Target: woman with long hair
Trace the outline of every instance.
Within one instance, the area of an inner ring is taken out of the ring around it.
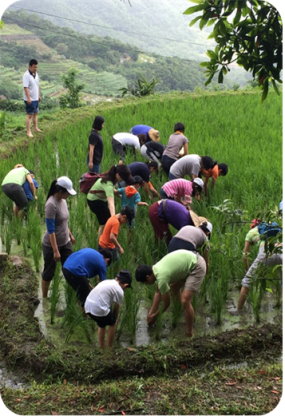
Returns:
[[[43,238],[42,245],[44,261],[44,268],[42,274],[42,294],[43,298],[47,297],[50,284],[55,272],[57,262],[61,261],[62,266],[63,265],[68,256],[72,253],[72,246],[75,242],[75,239],[68,226],[69,213],[66,199],[71,195],[76,195],[72,182],[68,177],[62,176],[52,182],[47,197],[45,208],[45,217],[47,230]]]
[[[97,179],[97,180],[93,185],[87,195],[87,202],[90,209],[96,216],[99,222],[98,237],[102,234],[104,226],[107,221],[109,217],[115,215],[114,191],[114,187],[119,181],[124,181],[128,184],[132,178],[130,170],[127,166],[122,164],[123,165],[115,165],[110,168],[107,172],[103,173],[101,178]]]

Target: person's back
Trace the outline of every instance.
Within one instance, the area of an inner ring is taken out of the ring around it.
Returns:
[[[184,178],[185,176],[196,177],[198,176],[200,171],[201,165],[201,158],[199,155],[195,154],[192,154],[184,156],[175,162],[174,162],[170,169],[169,174],[172,175],[171,179],[180,178]]]
[[[203,246],[208,240],[207,236],[204,232],[200,227],[196,227],[191,225],[188,225],[183,227],[175,234],[174,238],[177,238],[192,243],[195,249],[197,249]]]
[[[146,163],[142,162],[133,162],[129,164],[128,163],[128,168],[130,169],[132,176],[140,176],[145,182],[149,182],[150,176],[149,169]]]
[[[119,283],[116,279],[107,279],[98,283],[95,288],[93,288],[87,297],[85,303],[84,308],[86,313],[89,313],[95,316],[107,316],[111,309],[113,303],[121,304],[123,300],[124,296],[124,292]]]
[[[64,263],[63,267],[68,270],[72,273],[79,276],[85,276],[91,278],[98,274],[101,280],[103,276],[105,279],[106,271],[106,263],[104,259],[103,255],[96,250],[91,248],[83,248],[71,254]]]
[[[104,227],[102,234],[100,235],[99,242],[99,247],[104,248],[116,249],[115,248],[115,244],[110,240],[111,233],[115,234],[116,236],[119,234],[120,226],[120,222],[117,216],[115,215],[108,219]]]
[[[162,200],[159,206],[158,210],[159,216],[178,230],[184,226],[193,224],[192,222],[189,211],[180,203],[176,201],[172,200]]]
[[[184,144],[189,142],[185,135],[181,133],[173,133],[169,138],[168,143],[163,153],[163,156],[168,156],[169,158],[177,160],[179,157],[179,153]]]

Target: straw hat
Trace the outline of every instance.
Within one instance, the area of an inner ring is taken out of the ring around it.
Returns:
[[[151,128],[148,132],[148,134],[150,138],[152,141],[156,141],[156,142],[160,140],[160,135],[158,130]]]

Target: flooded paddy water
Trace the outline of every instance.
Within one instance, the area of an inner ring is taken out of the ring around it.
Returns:
[[[86,317],[83,311],[77,306],[78,315],[74,318],[77,322],[66,324],[65,319],[66,307],[66,297],[63,276],[60,280],[60,288],[53,318],[51,320],[51,299],[41,299],[41,276],[38,272],[38,296],[39,302],[35,310],[34,316],[38,322],[39,328],[44,337],[55,345],[59,346],[68,343],[88,349],[97,343],[96,335],[97,327],[95,323]],[[117,333],[117,343],[124,347],[147,345],[155,343],[159,341],[166,342],[175,338],[184,339],[184,319],[182,311],[174,313],[170,308],[158,320],[155,326],[149,327],[146,320],[147,312],[150,305],[143,299],[139,304],[135,327],[131,334],[119,325]],[[214,336],[225,331],[236,329],[243,329],[251,325],[257,325],[251,305],[247,303],[243,311],[238,315],[236,308],[239,292],[238,288],[231,288],[228,292],[227,299],[221,313],[221,323],[217,324],[215,316],[211,311],[209,303],[200,299],[194,301],[195,314],[194,337]],[[275,323],[281,319],[281,305],[277,306],[278,302],[275,294],[271,291],[265,291],[263,296],[259,313],[259,324],[270,323]],[[21,257],[24,253],[22,247],[13,239],[11,248],[12,262],[16,264],[21,262]],[[3,252],[0,239],[0,248]],[[42,258],[40,265],[42,269]]]

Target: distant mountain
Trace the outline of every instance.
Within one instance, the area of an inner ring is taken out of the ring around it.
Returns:
[[[192,4],[187,0],[69,0],[22,0],[6,10],[15,10],[21,8],[34,12],[38,11],[40,17],[50,20],[55,24],[88,34],[95,34],[99,36],[107,36],[135,46],[141,50],[160,54],[166,56],[178,56],[185,59],[203,60],[205,52],[211,44],[205,32],[189,26],[190,17],[182,14]]]

